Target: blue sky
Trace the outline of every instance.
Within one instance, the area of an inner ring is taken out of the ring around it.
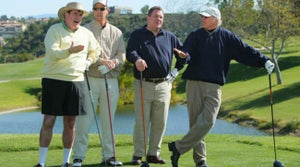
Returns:
[[[92,7],[92,0],[27,0],[23,1],[19,0],[0,0],[0,16],[5,15],[9,17],[13,16],[18,17],[23,17],[40,15],[45,14],[56,14],[59,8],[66,5],[68,2],[75,1],[82,3],[85,9],[90,11]],[[151,6],[158,5],[164,9],[165,13],[182,12],[186,12],[186,10],[202,10],[204,6],[203,0],[108,0],[108,6],[125,6],[133,8],[133,13],[140,13],[140,9],[144,6],[147,5]]]

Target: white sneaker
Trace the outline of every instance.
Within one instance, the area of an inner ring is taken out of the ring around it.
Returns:
[[[75,159],[74,158],[72,167],[82,167],[82,160],[80,159]]]
[[[117,161],[115,157],[112,157],[107,160],[102,161],[101,165],[103,165],[108,166],[106,165],[111,166],[121,166],[124,164],[122,162],[118,161]]]

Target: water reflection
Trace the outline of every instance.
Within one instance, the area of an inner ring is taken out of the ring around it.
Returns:
[[[13,113],[4,114],[0,115],[0,134],[34,134],[39,133],[40,128],[42,123],[43,115],[39,112],[17,112]],[[169,114],[166,132],[165,134],[168,135],[185,134],[188,130],[188,123],[187,110],[186,106],[182,105],[178,105],[174,106],[171,106]],[[214,128],[209,132],[216,134],[228,134],[251,135],[268,135],[253,128],[249,127],[243,127],[236,124],[231,123],[221,120],[217,120]],[[134,113],[131,105],[130,107],[122,108],[122,110],[119,109],[116,115],[115,120],[115,130],[114,130],[116,134],[132,134],[133,129],[134,125]],[[62,133],[62,118],[58,116],[54,129],[54,133]],[[97,129],[94,123],[91,129],[91,133],[97,133]]]

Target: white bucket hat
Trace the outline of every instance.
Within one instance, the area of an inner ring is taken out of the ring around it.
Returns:
[[[221,18],[221,14],[218,8],[212,7],[208,7],[208,8],[201,12],[199,14],[206,17],[210,17],[212,16],[220,20]]]
[[[106,6],[107,6],[107,1],[105,0],[93,0],[93,7],[96,3],[100,3]]]
[[[79,10],[83,12],[83,17],[87,16],[88,15],[88,11],[84,10],[82,4],[77,2],[71,2],[69,3],[65,6],[59,9],[58,14],[59,18],[62,20],[64,20],[64,14],[69,11],[72,10]]]

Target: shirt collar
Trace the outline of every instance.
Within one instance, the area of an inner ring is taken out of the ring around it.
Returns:
[[[72,32],[67,26],[64,21],[62,21],[62,25],[65,30],[69,32]],[[78,28],[74,31],[74,32],[78,30]]]
[[[92,21],[92,24],[101,29],[103,29],[109,25],[109,24],[108,20],[104,26],[100,26],[100,25],[94,18]]]
[[[152,34],[154,34],[146,28],[148,26],[146,25],[143,26],[143,31],[148,32]],[[160,28],[159,34],[158,32],[157,36],[162,35],[164,34],[165,30],[161,29]]]

